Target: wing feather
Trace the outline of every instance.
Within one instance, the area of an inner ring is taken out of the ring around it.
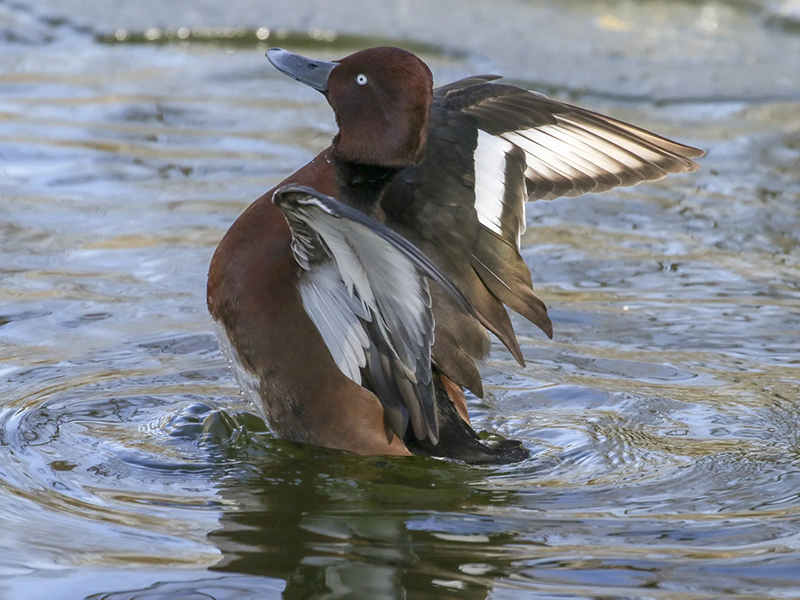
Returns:
[[[276,190],[272,199],[285,216],[293,235],[293,248],[298,263],[305,271],[299,283],[303,304],[341,371],[360,385],[364,373],[387,410],[387,422],[401,438],[410,419],[417,438],[438,441],[438,415],[434,395],[432,372],[432,347],[434,343],[434,321],[428,279],[436,280],[462,310],[474,315],[470,304],[451,281],[421,252],[408,241],[363,213],[309,188],[290,184]]]
[[[357,383],[361,383],[360,371],[366,364],[365,348],[370,344],[360,320],[369,320],[369,315],[360,302],[342,284],[337,270],[332,268],[318,268],[310,272],[308,276],[301,281],[300,290],[304,306],[315,325],[328,345],[334,360],[343,372]]]
[[[527,162],[526,176],[529,180],[529,200],[551,199],[565,195],[574,196],[593,191],[604,191],[619,185],[628,185],[662,178],[668,173],[693,171],[699,167],[691,159],[704,155],[701,150],[683,145],[615,119],[512,86],[486,82],[453,90],[446,95],[444,106],[450,110],[463,112],[474,117],[476,128],[493,136],[507,140],[525,151]]]
[[[552,327],[544,304],[533,291],[529,271],[520,255],[520,237],[525,230],[527,201],[575,196],[660,179],[671,173],[689,172],[699,168],[693,160],[705,152],[672,141],[629,124],[510,85],[490,82],[489,78],[478,75],[434,90],[434,104],[429,129],[426,161],[401,173],[387,190],[382,201],[387,223],[426,251],[453,280],[457,281],[477,311],[478,322],[495,333],[519,360],[523,360],[504,306],[514,309],[552,336]],[[437,317],[437,343],[433,357],[447,375],[460,384],[470,380],[473,392],[479,393],[472,365],[485,354],[469,315],[454,315],[458,308],[440,302],[432,307]]]

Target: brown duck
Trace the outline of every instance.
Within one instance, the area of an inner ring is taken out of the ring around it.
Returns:
[[[524,360],[505,307],[518,312],[552,337],[552,326],[543,301],[533,292],[530,273],[519,253],[527,201],[602,192],[699,168],[693,160],[704,153],[611,118],[500,82],[492,75],[473,76],[433,89],[431,71],[419,58],[398,48],[380,47],[360,51],[334,63],[314,60],[274,48],[266,54],[275,68],[324,94],[334,111],[339,130],[328,148],[246,209],[222,239],[210,264],[207,302],[223,348],[234,365],[239,384],[278,437],[368,455],[427,454],[475,463],[516,461],[529,455],[519,441],[484,444],[471,428],[463,389],[483,395],[477,362],[488,355],[491,330],[522,365]]]

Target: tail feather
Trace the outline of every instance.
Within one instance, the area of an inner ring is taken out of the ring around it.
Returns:
[[[514,440],[505,440],[495,443],[484,443],[470,425],[463,420],[448,395],[445,387],[437,373],[434,377],[435,396],[439,414],[439,439],[437,444],[432,444],[429,439],[420,440],[414,435],[413,428],[409,427],[403,442],[412,453],[459,460],[469,464],[507,464],[521,461],[531,457],[520,441]]]

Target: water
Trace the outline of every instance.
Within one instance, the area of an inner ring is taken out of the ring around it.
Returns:
[[[529,73],[519,41],[479,27],[467,44],[444,27],[438,41],[432,33],[446,2],[434,6],[428,19],[399,3],[395,36],[377,13],[351,23],[349,38],[312,30],[323,17],[287,14],[284,45],[323,57],[339,57],[358,47],[413,39],[441,83],[475,72],[496,71],[709,150],[698,173],[602,195],[530,205],[524,255],[554,320],[555,339],[550,341],[521,319],[514,320],[528,365],[522,369],[498,346],[485,368],[487,398],[469,400],[478,428],[524,440],[534,459],[503,468],[478,468],[427,459],[361,458],[274,440],[241,396],[216,346],[204,305],[206,267],[219,238],[249,202],[326,146],[335,129],[330,111],[319,96],[268,67],[257,28],[271,26],[269,15],[242,17],[244,30],[198,30],[181,39],[177,27],[197,22],[199,12],[175,12],[144,0],[110,16],[88,2],[0,5],[0,598],[461,598],[623,598],[660,599],[800,597],[800,208],[800,86],[792,66],[800,60],[794,5],[686,3],[583,4],[560,9],[532,3],[507,6],[508,28],[538,10],[545,39],[591,24],[585,35]],[[348,4],[329,20],[332,28],[356,9]],[[485,5],[474,3],[475,15],[491,20]],[[232,24],[212,14],[205,26]],[[146,28],[168,22],[173,33]],[[470,21],[466,10],[453,23]]]

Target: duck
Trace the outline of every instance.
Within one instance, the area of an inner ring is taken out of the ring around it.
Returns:
[[[497,75],[475,75],[435,88],[430,68],[415,54],[392,46],[363,49],[336,61],[317,60],[274,47],[266,55],[276,70],[322,93],[333,111],[338,129],[329,147],[246,208],[222,238],[209,265],[207,304],[221,348],[233,368],[238,384],[277,438],[368,456],[424,455],[476,464],[511,463],[529,458],[531,452],[518,440],[483,441],[471,424],[465,392],[484,396],[479,365],[489,354],[492,333],[522,366],[526,363],[508,313],[512,309],[552,338],[553,328],[543,300],[534,292],[531,274],[519,252],[528,202],[597,193],[696,170],[702,150],[675,142],[635,126],[501,81]]]

